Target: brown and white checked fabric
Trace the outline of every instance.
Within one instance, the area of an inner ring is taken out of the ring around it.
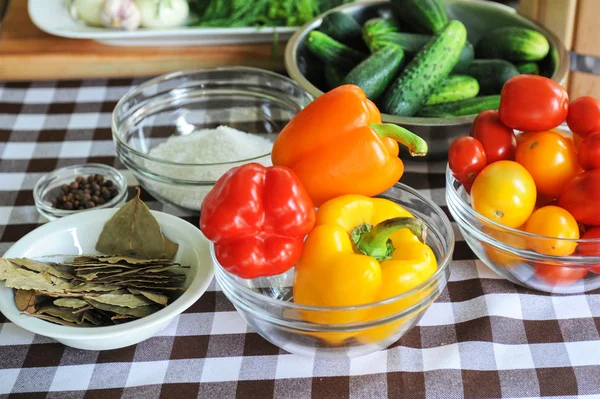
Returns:
[[[473,398],[600,397],[600,292],[568,296],[553,296],[524,289],[503,280],[478,262],[456,230],[458,240],[447,288],[426,313],[418,326],[387,350],[357,359],[334,361],[300,357],[286,353],[265,341],[248,327],[214,283],[201,299],[156,336],[138,345],[118,350],[100,352],[76,350],[20,329],[0,316],[0,397],[53,398],[331,398]],[[58,167],[86,162],[100,162],[123,168],[115,158],[110,129],[110,113],[118,100],[136,81],[126,79],[0,84],[0,255],[13,243],[45,221],[35,210],[32,194],[33,185],[42,175]],[[403,181],[444,206],[444,163],[409,163]],[[152,208],[174,213],[173,209],[160,205],[144,192],[144,199]],[[137,183],[128,172],[130,189]],[[194,224],[198,219],[187,217]]]

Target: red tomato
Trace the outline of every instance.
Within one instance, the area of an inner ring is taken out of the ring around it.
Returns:
[[[560,286],[569,285],[581,279],[587,275],[588,270],[582,267],[563,267],[551,264],[535,263],[533,266],[535,275],[538,279],[552,286]]]
[[[595,132],[600,131],[600,101],[590,96],[584,96],[573,101],[569,106],[568,115],[566,120],[570,130],[574,133],[584,137]]]
[[[479,173],[487,164],[486,155],[481,142],[474,138],[469,136],[463,136],[454,140],[449,149],[448,155],[449,167],[455,177],[465,188],[468,193],[475,178]]]
[[[580,166],[585,170],[600,169],[600,131],[598,131],[589,135],[582,140],[578,154],[578,161]]]
[[[578,152],[579,150],[579,145],[580,147],[582,140],[583,142],[583,137],[579,135],[575,134],[573,134],[573,139],[575,151]]]
[[[559,206],[566,209],[578,222],[587,225],[600,226],[600,169],[595,169],[580,174],[574,177],[566,186],[559,198],[558,203]]]
[[[600,256],[600,242],[596,243],[580,243],[578,246],[579,253],[583,256]],[[589,230],[582,235],[581,239],[600,239],[600,227],[596,227]],[[586,266],[589,270],[597,274],[600,274],[600,264]]]
[[[488,163],[492,163],[501,160],[514,160],[514,156],[517,143],[513,130],[502,124],[496,110],[488,110],[480,113],[475,119],[471,128],[470,135],[481,142],[485,151]]]
[[[537,209],[550,205],[556,205],[557,199],[558,198],[548,196],[538,193],[536,201],[536,207]]]
[[[553,80],[541,76],[531,75],[518,75],[509,79],[504,85],[502,89],[499,107],[499,116],[503,124],[511,128],[523,131],[541,131],[553,129],[563,123],[566,119],[569,106],[568,94],[562,86]]]

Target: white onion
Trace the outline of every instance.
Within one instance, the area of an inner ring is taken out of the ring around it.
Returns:
[[[185,24],[189,14],[189,7],[186,0],[135,0],[141,15],[141,25],[146,28],[167,28],[179,26]]]
[[[100,18],[100,13],[102,8],[104,4],[104,0],[75,0],[74,6],[76,11],[77,17],[87,24],[93,26],[103,26],[102,22]]]

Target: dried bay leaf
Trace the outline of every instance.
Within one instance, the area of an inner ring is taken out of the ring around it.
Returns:
[[[94,314],[93,312],[89,311],[85,311],[82,315],[84,320],[86,320],[95,325],[101,325],[106,324],[100,316]]]
[[[163,285],[158,287],[156,286],[146,285],[143,283],[134,283],[136,282],[128,284],[128,287],[132,287],[144,289],[159,290],[164,291],[168,291],[185,290],[185,288],[181,286],[165,286]]]
[[[102,256],[99,256],[92,261],[103,264],[118,264],[139,265],[144,265],[172,263],[169,259],[162,258],[148,259],[142,259],[125,256],[106,255]]]
[[[173,242],[163,235],[164,243],[164,257],[167,259],[172,259],[174,258],[178,251],[179,245]]]
[[[131,294],[103,294],[92,298],[94,301],[109,305],[121,306],[122,307],[135,308],[149,305],[154,302],[142,296]]]
[[[152,301],[161,305],[166,306],[168,303],[169,299],[166,295],[146,290],[142,290],[130,288],[127,290],[133,294],[135,294],[142,295],[148,299]]]
[[[123,275],[133,275],[142,274],[146,275],[159,273],[167,271],[177,270],[184,269],[188,269],[189,267],[178,265],[170,265],[168,266],[158,266],[160,267],[153,266],[140,268],[138,269],[125,271],[120,274]],[[183,275],[182,273],[177,275]]]
[[[66,291],[67,292],[52,292],[40,290],[36,291],[38,295],[51,297],[56,298],[71,297],[75,298],[79,297],[83,297],[84,293],[74,293]]]
[[[46,305],[39,308],[36,314],[46,314],[52,316],[57,317],[68,322],[73,323],[80,324],[83,320],[83,316],[80,314],[73,314],[71,310],[67,308],[63,308],[53,305]]]
[[[116,325],[126,323],[136,319],[137,318],[129,315],[121,315],[117,314],[117,315],[111,317],[111,322]]]
[[[151,213],[150,209],[146,206],[140,198],[140,190],[138,189],[136,197],[129,201],[118,210],[109,221],[106,222],[96,245],[96,250],[106,253],[121,255],[139,254],[146,258],[161,258],[164,253],[164,242],[159,223]]]
[[[143,306],[134,308],[130,308],[122,306],[112,305],[102,303],[98,302],[91,298],[86,298],[86,301],[96,308],[105,311],[123,315],[127,315],[139,318],[145,317],[159,310],[159,306],[153,305]]]
[[[32,290],[22,290],[18,289],[15,293],[15,303],[18,310],[21,311],[28,312],[29,307],[31,302],[33,302],[35,306],[36,293]]]
[[[23,276],[8,277],[5,281],[5,286],[9,288],[28,290],[45,291],[53,293],[63,293],[67,290],[73,287],[73,285],[69,283],[64,283],[60,285],[54,285],[45,280],[44,277],[39,274],[31,272],[34,276],[29,277]]]
[[[86,322],[82,322],[78,324],[65,321],[65,320],[58,317],[51,316],[46,314],[31,314],[31,316],[60,325],[70,327],[94,327],[94,325],[90,323]]]
[[[61,307],[73,308],[75,309],[83,307],[87,305],[88,305],[87,302],[81,299],[75,298],[60,298],[53,301],[54,305]]]
[[[0,258],[0,280],[5,280],[9,276],[14,276],[18,267],[8,260],[9,259],[4,258]]]
[[[76,314],[84,312],[88,310],[92,310],[94,309],[93,306],[92,306],[87,303],[86,302],[86,306],[76,309],[71,312],[74,314]]]
[[[121,287],[117,285],[104,285],[88,283],[84,283],[73,287],[69,291],[74,293],[85,292],[108,292],[117,290]]]
[[[39,273],[43,273],[45,272],[51,275],[68,280],[73,278],[73,274],[68,272],[57,269],[54,265],[49,264],[40,262],[32,259],[22,258],[10,258],[9,261],[19,266]]]
[[[100,278],[94,280],[94,282],[102,283],[106,283],[118,285],[122,285],[126,282],[135,281],[141,281],[160,284],[165,283],[173,283],[180,282],[185,280],[185,276],[183,274],[181,277],[158,275],[149,276],[147,275],[129,275],[127,276],[120,276]]]

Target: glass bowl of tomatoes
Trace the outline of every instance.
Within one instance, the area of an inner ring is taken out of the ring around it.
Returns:
[[[516,209],[503,216],[503,225],[474,209],[470,191],[482,187],[466,187],[457,180],[448,166],[446,172],[446,200],[449,211],[455,220],[464,239],[475,254],[485,265],[504,278],[523,287],[546,292],[562,294],[582,293],[600,288],[600,227],[579,223],[570,215],[590,214],[594,213],[592,207],[600,206],[580,200],[590,194],[586,190],[600,190],[600,172],[577,172],[571,182],[563,186],[560,200],[535,193],[535,185],[531,198],[516,198],[520,202],[535,201],[534,212],[522,216]],[[527,187],[527,182],[513,164],[495,163],[494,176],[490,173],[483,178],[504,180],[507,191],[495,190],[479,197],[494,202],[509,202],[516,199],[509,186]],[[551,131],[569,139],[572,135],[564,125]],[[531,134],[517,134],[518,143],[528,139]],[[535,139],[535,145],[544,145],[544,134]],[[539,168],[551,169],[553,164],[539,162]],[[553,183],[549,180],[546,185],[553,190]],[[503,186],[497,182],[491,185],[497,188]],[[485,204],[480,204],[478,209],[485,209]],[[507,228],[507,224],[519,225]]]
[[[383,300],[356,306],[341,306],[333,307],[304,305],[295,302],[295,268],[274,276],[245,279],[228,272],[218,261],[212,244],[211,249],[216,279],[224,293],[251,328],[268,341],[288,352],[295,354],[337,359],[360,356],[375,352],[392,344],[417,324],[425,312],[439,296],[446,286],[450,272],[449,268],[454,248],[454,234],[449,219],[438,205],[406,185],[400,183],[378,196],[398,204],[415,217],[423,220],[427,232],[425,242],[435,256],[435,269],[432,274],[424,274],[426,267],[423,263],[417,266],[419,273],[407,272],[400,284],[409,284],[410,279],[415,278],[419,283],[401,294]],[[319,280],[309,284],[316,286],[324,283],[331,288],[337,282],[322,275]],[[343,260],[350,276],[353,269],[351,254]],[[416,254],[416,247],[402,247],[404,252],[410,258]],[[326,259],[333,264],[332,254],[324,254],[318,259]],[[415,270],[403,259],[403,269]]]

